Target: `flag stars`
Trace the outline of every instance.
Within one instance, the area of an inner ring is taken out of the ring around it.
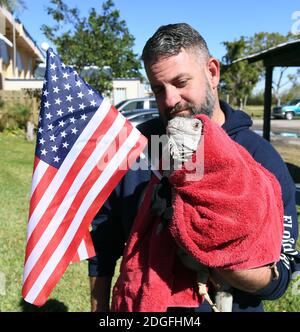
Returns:
[[[53,93],[59,93],[60,89],[58,87],[54,87],[53,89]]]
[[[95,92],[91,89],[89,89],[88,92],[89,95],[93,95],[94,93]]]
[[[46,149],[42,149],[41,151],[41,155],[47,156],[45,155],[48,153]]]
[[[95,100],[91,100],[93,101],[90,101],[91,106],[95,106],[96,104]]]
[[[71,87],[69,83],[65,84],[64,83],[65,90],[68,90],[68,92]]]
[[[69,94],[66,98],[66,101],[72,102],[73,97],[70,95]]]
[[[57,116],[62,116],[63,114],[63,112],[60,108],[57,112]]]
[[[52,120],[50,119],[54,116],[53,115],[52,116],[50,112],[46,114],[46,119]]]
[[[44,130],[42,130],[44,129],[40,127],[38,130],[38,132],[42,134]]]
[[[49,125],[48,126],[48,130],[53,130],[54,126],[51,124]]]
[[[57,156],[53,158],[54,162],[57,162],[58,163],[61,158],[60,158]]]
[[[55,144],[54,146],[51,146],[52,152],[57,152],[58,148]]]
[[[61,65],[64,70],[66,67],[66,66],[63,62]]]
[[[64,73],[63,74],[63,78],[68,79],[68,78],[70,75],[66,72]]]
[[[75,134],[76,135],[78,131],[76,128],[77,127],[71,129],[72,134]]]
[[[79,103],[79,108],[80,110],[84,110],[85,106],[86,107],[82,102],[80,105]]]
[[[39,141],[40,144],[43,145],[45,144],[45,141],[42,137]]]
[[[54,63],[50,65],[51,70],[55,70],[57,67],[55,63]]]
[[[81,87],[82,83],[82,82],[78,80],[75,84],[77,87]]]
[[[55,104],[56,104],[60,105],[62,102],[60,98],[56,98],[58,99],[55,99]]]
[[[54,142],[56,138],[54,135],[51,135],[50,137],[50,141],[53,141]]]
[[[53,53],[51,50],[50,55],[51,58],[55,57],[54,51]]]
[[[69,145],[67,142],[65,142],[62,144],[64,149],[65,147],[67,149]]]
[[[73,113],[75,109],[74,110],[73,106],[69,106],[71,107],[68,107],[68,113]]]
[[[66,123],[62,120],[60,121],[59,122],[59,126],[64,127]]]
[[[85,114],[82,114],[81,117],[81,119],[85,121],[87,117]]]
[[[49,93],[47,90],[44,90],[43,93],[43,95],[47,97]]]
[[[74,124],[76,120],[73,116],[71,119],[70,117],[70,123]]]
[[[81,90],[78,94],[77,92],[77,97],[81,99],[82,99],[84,95]]]
[[[49,108],[51,105],[47,100],[44,104],[44,107]]]
[[[67,135],[65,131],[63,131],[60,133],[61,137],[65,138]]]
[[[52,77],[51,75],[52,81],[56,82],[58,78],[56,75],[52,75]]]

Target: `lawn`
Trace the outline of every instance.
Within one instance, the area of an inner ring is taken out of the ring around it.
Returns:
[[[25,248],[26,228],[31,178],[33,164],[34,144],[25,141],[24,137],[0,134],[0,215],[0,311],[69,311],[74,312],[89,311],[89,283],[87,275],[87,262],[70,265],[63,277],[51,295],[45,306],[39,309],[24,302],[21,297],[21,289],[23,265]],[[300,276],[290,287],[286,295],[278,301],[265,303],[268,311],[300,311],[300,296],[295,294],[300,292]],[[289,147],[283,146],[277,146],[278,150],[283,154],[284,158],[294,164],[298,161],[298,167],[300,162],[300,152],[296,151]]]

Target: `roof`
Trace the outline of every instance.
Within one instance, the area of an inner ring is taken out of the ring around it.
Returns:
[[[296,67],[300,66],[300,39],[286,42],[254,54],[233,61],[233,63],[246,60],[251,63],[263,60],[265,66],[275,67],[277,66],[281,67],[296,66]]]

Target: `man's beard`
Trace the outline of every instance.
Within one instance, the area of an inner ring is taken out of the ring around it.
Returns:
[[[206,85],[205,98],[204,102],[199,106],[198,107],[194,105],[191,103],[176,104],[174,108],[173,108],[168,112],[166,112],[167,116],[167,121],[171,120],[172,113],[176,113],[185,110],[190,111],[190,114],[186,114],[178,113],[179,114],[174,116],[178,116],[194,118],[196,114],[202,114],[206,115],[210,118],[212,117],[215,105],[216,99],[212,92],[212,91],[208,83]]]

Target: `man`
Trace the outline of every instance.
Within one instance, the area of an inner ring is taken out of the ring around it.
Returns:
[[[286,167],[281,158],[270,144],[248,129],[253,123],[246,114],[240,111],[235,111],[228,105],[218,99],[218,87],[220,75],[220,66],[218,61],[210,55],[205,41],[193,28],[186,24],[174,24],[160,27],[145,45],[142,56],[149,81],[157,102],[161,121],[164,127],[175,117],[193,117],[198,114],[205,114],[225,130],[233,140],[244,147],[252,156],[255,160],[276,176],[281,186],[284,209],[284,222],[285,230],[282,245],[281,260],[271,268],[267,266],[244,270],[231,271],[224,269],[216,269],[212,272],[223,279],[233,287],[233,311],[263,311],[261,300],[273,300],[283,295],[289,283],[292,273],[299,268],[299,255],[295,247],[298,232],[297,225],[297,215],[295,207],[295,187]],[[116,189],[97,216],[94,222],[93,238],[97,253],[97,257],[90,261],[90,268],[92,299],[92,310],[108,311],[111,280],[116,259],[121,255],[144,190],[151,177],[150,171],[135,171],[130,170]],[[153,123],[146,123],[140,130],[148,136],[152,134],[159,134],[163,130]],[[210,311],[209,307],[205,303],[199,307],[199,311]],[[157,126],[152,130],[153,125]]]

